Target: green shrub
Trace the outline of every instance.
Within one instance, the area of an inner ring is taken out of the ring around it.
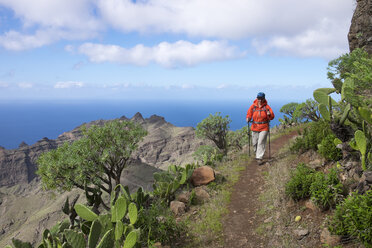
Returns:
[[[203,146],[199,146],[197,150],[194,152],[193,156],[196,160],[200,161],[205,165],[215,166],[216,162],[218,162],[222,161],[224,155],[223,155],[218,148],[206,145],[201,145]]]
[[[245,126],[240,129],[235,131],[229,131],[227,134],[227,140],[229,149],[234,150],[242,150],[244,146],[248,144],[249,142],[249,137],[248,126]]]
[[[203,119],[199,124],[198,122],[195,133],[197,137],[210,140],[225,154],[227,154],[227,134],[229,130],[229,124],[232,122],[228,115],[222,117],[220,112],[218,112],[214,115],[210,114],[207,118]]]
[[[319,207],[324,210],[334,207],[338,203],[342,200],[343,196],[342,197],[343,188],[342,184],[341,184],[337,174],[337,170],[331,169],[329,173],[325,174],[322,172],[318,172],[314,174],[313,181],[310,187],[311,198],[314,203]]]
[[[294,143],[291,145],[290,150],[293,152],[304,152],[312,149],[316,151],[318,149],[318,145],[322,142],[323,138],[331,134],[332,134],[332,132],[328,123],[323,120],[322,120],[315,122],[311,122],[308,127],[305,127],[304,131],[302,136],[296,138]]]
[[[310,196],[310,187],[313,180],[314,175],[315,171],[307,166],[303,163],[299,163],[295,171],[291,172],[291,177],[289,181],[287,183],[285,187],[285,191],[288,196],[295,200],[299,200]]]
[[[142,245],[147,245],[152,242],[160,242],[163,244],[173,245],[184,235],[186,231],[186,225],[182,222],[177,222],[174,216],[168,207],[164,204],[159,201],[153,203],[149,208],[142,211],[140,213],[138,222],[141,229],[141,241]]]
[[[324,138],[318,146],[318,151],[320,155],[329,160],[336,161],[342,159],[342,151],[335,146],[334,141],[334,139],[337,137],[333,134],[329,134]]]
[[[341,204],[337,206],[333,216],[331,218],[328,227],[331,233],[339,235],[349,235],[357,238],[367,247],[372,247],[372,229],[371,225],[372,221],[372,190],[368,190],[364,195],[357,194],[359,193],[354,193],[350,196]]]
[[[168,204],[173,200],[175,196],[175,192],[179,189],[184,186],[189,185],[189,180],[196,166],[195,164],[187,164],[184,168],[180,166],[172,165],[169,166],[167,171],[157,172],[153,174],[155,181],[153,185],[153,196],[157,199]]]

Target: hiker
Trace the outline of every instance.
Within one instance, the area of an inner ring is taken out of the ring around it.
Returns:
[[[274,114],[270,106],[268,105],[263,92],[259,92],[257,95],[257,99],[255,99],[253,103],[250,107],[247,112],[246,119],[247,123],[252,122],[251,128],[252,132],[252,143],[254,151],[256,154],[256,159],[259,165],[263,164],[263,158],[265,151],[267,136],[269,132],[269,122],[275,118]]]

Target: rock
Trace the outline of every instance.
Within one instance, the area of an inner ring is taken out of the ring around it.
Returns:
[[[368,184],[372,184],[372,171],[365,171],[363,174],[364,178],[365,176],[365,180]]]
[[[206,190],[201,187],[197,187],[196,189],[195,187],[195,199],[197,204],[202,204],[206,202],[210,199],[210,195],[209,194]]]
[[[19,148],[24,148],[28,146],[27,143],[26,144],[23,140],[22,142],[19,146]]]
[[[360,177],[357,172],[356,169],[357,168],[353,168],[351,169],[350,169],[348,173],[348,177],[354,179],[355,181],[359,181]]]
[[[198,186],[205,185],[215,180],[215,176],[214,171],[211,167],[207,166],[201,166],[203,167],[196,168],[193,173],[191,177],[191,181],[194,186]]]
[[[335,235],[331,235],[331,234],[327,228],[324,228],[321,233],[320,236],[320,240],[322,244],[326,244],[331,247],[333,247],[339,244],[341,240],[340,236]]]
[[[302,239],[309,234],[309,230],[308,229],[304,229],[300,228],[301,229],[297,229],[292,232],[296,235],[296,238],[300,240],[301,239]]]
[[[351,25],[349,30],[348,37],[350,51],[353,51],[354,49],[364,47],[369,54],[372,55],[372,20],[371,16],[372,10],[372,0],[357,0],[357,5],[352,18]]]
[[[190,192],[182,192],[181,194],[177,195],[176,199],[181,202],[186,203],[184,204],[188,204],[190,197]]]
[[[316,211],[318,209],[316,205],[310,200],[307,200],[305,203],[306,208],[310,209],[314,211]]]
[[[316,169],[322,167],[323,161],[321,159],[318,159],[310,161],[309,166],[310,167],[314,169]]]
[[[172,201],[170,204],[170,208],[173,213],[177,216],[184,214],[186,209],[186,205],[182,202],[178,201]]]

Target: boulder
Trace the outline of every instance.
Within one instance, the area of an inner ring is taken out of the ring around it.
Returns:
[[[191,181],[194,186],[197,186],[206,185],[211,182],[215,180],[215,175],[214,171],[211,167],[207,166],[201,166],[203,167],[196,168],[193,173],[191,177]]]
[[[183,192],[176,196],[177,201],[184,202],[182,203],[188,204],[190,197],[190,192]]]
[[[197,204],[202,204],[209,200],[210,199],[210,195],[209,194],[206,190],[201,187],[197,187],[196,189],[195,187],[195,199]]]
[[[173,201],[170,203],[170,207],[171,211],[175,214],[174,215],[178,216],[184,214],[186,210],[186,206],[185,203],[178,201]]]

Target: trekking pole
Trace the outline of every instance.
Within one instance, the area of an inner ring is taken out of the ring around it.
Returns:
[[[270,120],[269,122],[269,159],[271,159],[271,155],[270,142]]]
[[[251,139],[251,135],[250,131],[249,120],[247,124],[248,126],[248,136],[249,150],[249,157],[251,156],[250,153],[250,149],[251,151],[250,147]]]

